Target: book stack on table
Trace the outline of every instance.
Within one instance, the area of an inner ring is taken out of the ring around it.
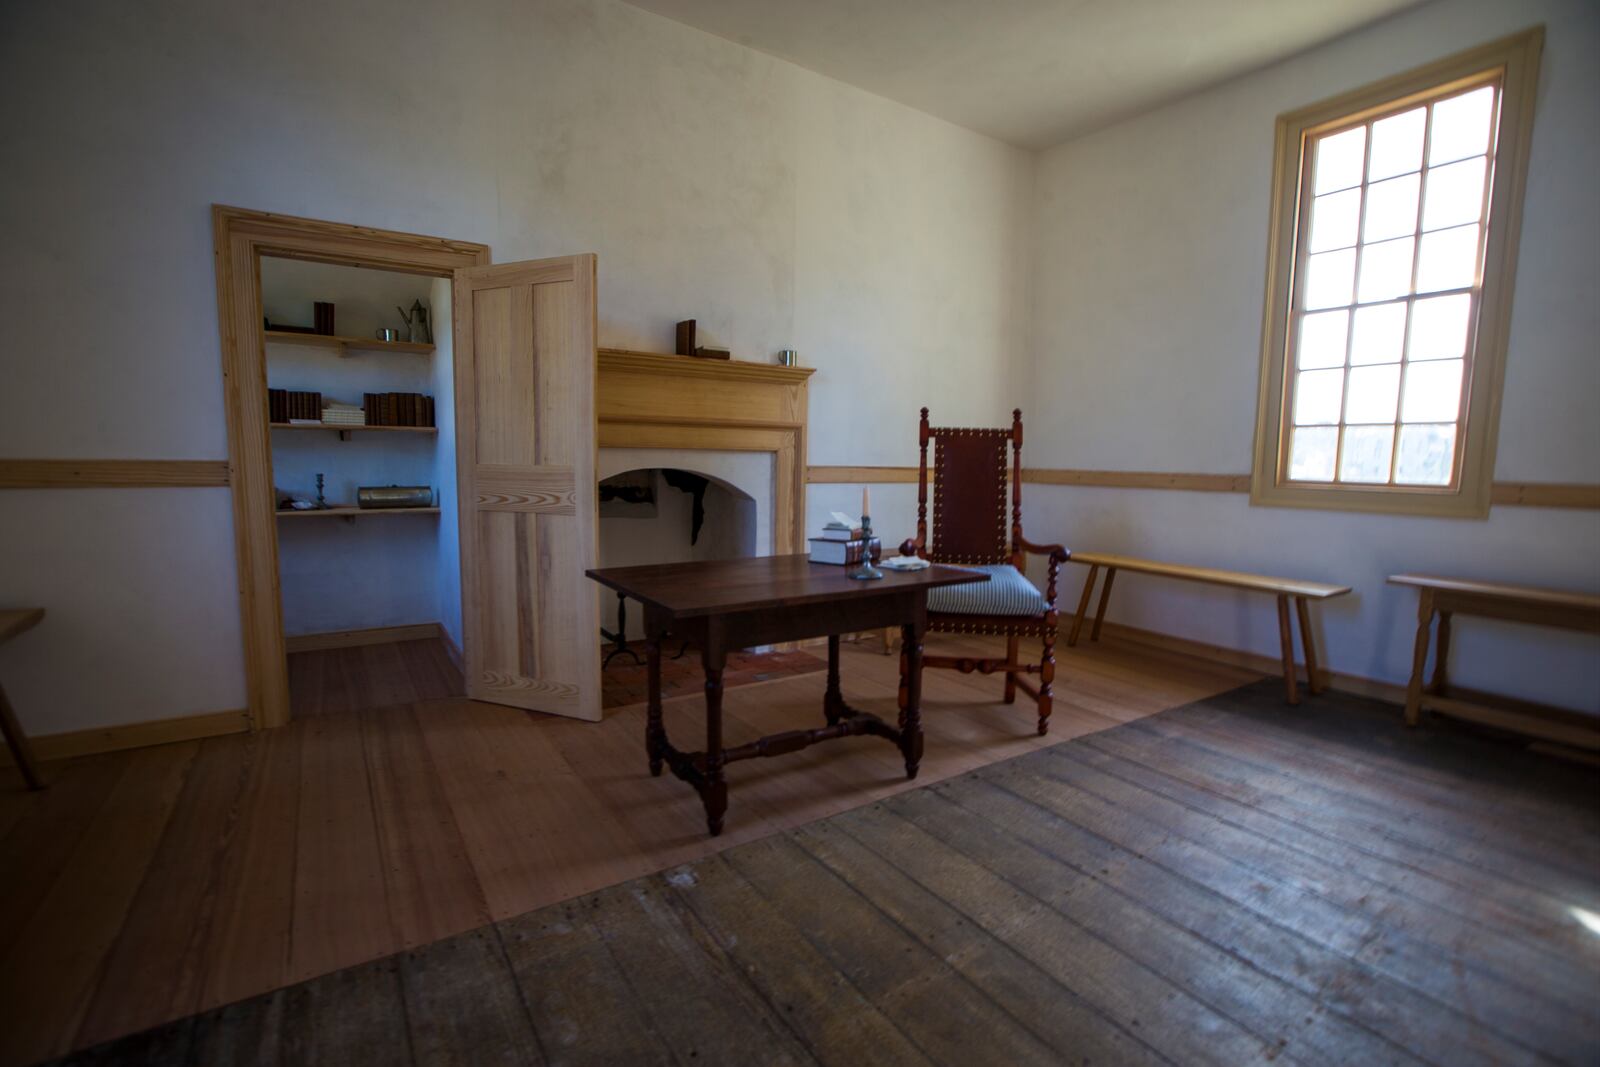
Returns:
[[[861,563],[864,555],[869,553],[874,562],[881,557],[881,543],[877,537],[865,538],[862,529],[840,521],[830,521],[823,529],[820,535],[808,539],[810,546],[810,561],[817,563],[851,566]]]

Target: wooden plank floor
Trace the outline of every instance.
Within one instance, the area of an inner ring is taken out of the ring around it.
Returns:
[[[1091,733],[612,887],[101,1046],[73,1063],[222,1063],[901,1064],[1544,1064],[1600,1062],[1600,936],[1579,913],[1600,914],[1600,773],[1441,724],[1408,732],[1396,708],[1335,694],[1287,710],[1278,680],[1263,680],[1192,705]]]
[[[642,706],[610,710],[601,724],[578,723],[455,698],[433,699],[449,661],[419,646],[366,649],[315,679],[301,671],[295,705],[305,712],[285,729],[77,759],[47,767],[53,787],[35,795],[22,790],[13,770],[0,772],[0,1064],[27,1063],[446,938],[878,800],[908,788],[895,749],[873,738],[855,739],[734,766],[727,833],[706,839],[698,799],[683,783],[645,772]],[[929,671],[925,683],[926,750],[918,786],[1228,689],[1255,676],[1235,669],[1153,653],[1098,647],[1067,652],[1057,682],[1058,698],[1050,738],[1036,738],[1030,706],[1000,704],[1000,679]],[[728,743],[821,720],[822,673],[728,689],[725,701]],[[846,644],[843,675],[846,694],[855,705],[893,718],[898,658]],[[704,731],[699,697],[669,701],[665,718],[672,735],[692,748]],[[316,989],[390,982],[381,966]],[[362,693],[375,684],[403,703],[368,708]],[[929,647],[975,649],[972,641],[930,638]]]

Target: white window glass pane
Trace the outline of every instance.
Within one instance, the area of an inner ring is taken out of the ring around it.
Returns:
[[[1351,352],[1351,364],[1372,364],[1398,362],[1401,358],[1405,328],[1406,304],[1401,302],[1363,307],[1356,311]]]
[[[1417,292],[1428,292],[1473,286],[1477,276],[1478,226],[1473,225],[1427,233],[1421,238],[1420,255],[1417,274]]]
[[[1485,157],[1479,157],[1429,170],[1423,217],[1423,230],[1433,230],[1475,222],[1481,218],[1485,167]]]
[[[1368,186],[1366,216],[1363,231],[1363,241],[1372,242],[1413,234],[1416,230],[1420,174],[1411,174]],[[1464,221],[1475,221],[1475,217]]]
[[[1370,245],[1363,247],[1358,288],[1358,301],[1364,303],[1391,299],[1408,293],[1411,288],[1412,255],[1415,239],[1407,238]]]
[[[1301,320],[1296,363],[1301,370],[1341,366],[1345,359],[1349,311],[1341,310],[1304,315]]]
[[[1413,110],[1373,123],[1368,180],[1373,181],[1418,170],[1421,164],[1427,108],[1420,107]]]
[[[1401,416],[1403,422],[1432,422],[1455,421],[1459,416],[1462,373],[1464,362],[1460,360],[1441,360],[1407,365]]]
[[[1300,372],[1297,377],[1294,399],[1294,423],[1298,425],[1321,424],[1333,424],[1339,421],[1343,387],[1344,369],[1338,368],[1329,370],[1317,370]]]
[[[1413,305],[1408,356],[1411,361],[1462,358],[1465,352],[1471,309],[1471,296],[1463,293],[1418,300]]]
[[[1337,448],[1337,427],[1300,427],[1292,431],[1290,454],[1289,479],[1297,481],[1314,481],[1331,482],[1333,478]]]
[[[1487,86],[1435,104],[1428,156],[1430,166],[1487,152],[1494,101],[1495,87]]]
[[[1344,435],[1344,442],[1339,471],[1340,480],[1346,482],[1373,483],[1387,483],[1392,453],[1394,426],[1347,426]]]
[[[1309,251],[1316,252],[1356,245],[1360,210],[1360,188],[1314,198]]]
[[[1314,194],[1318,195],[1358,185],[1361,179],[1367,129],[1363,126],[1335,135],[1322,138],[1316,143],[1314,169]]]
[[[1310,309],[1326,308],[1350,303],[1355,260],[1355,253],[1353,248],[1309,256],[1305,289],[1305,308]]]
[[[1453,471],[1456,428],[1454,424],[1438,425],[1405,425],[1401,427],[1396,464],[1395,481],[1399,483],[1422,485],[1448,485]]]
[[[1348,398],[1346,403],[1344,421],[1348,423],[1392,423],[1395,418],[1400,382],[1400,364],[1384,364],[1351,369],[1348,382]]]

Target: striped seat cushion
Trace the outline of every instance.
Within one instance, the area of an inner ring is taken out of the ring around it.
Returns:
[[[930,612],[960,614],[1021,616],[1040,615],[1048,609],[1045,597],[1011,564],[969,566],[962,568],[990,574],[990,581],[935,588],[928,592],[927,607]]]

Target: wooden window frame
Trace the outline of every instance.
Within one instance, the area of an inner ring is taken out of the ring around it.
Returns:
[[[1257,505],[1483,518],[1489,511],[1521,216],[1544,31],[1540,25],[1321,102],[1280,115],[1277,120],[1251,503]],[[1457,432],[1455,481],[1448,487],[1292,482],[1287,480],[1290,332],[1301,232],[1310,209],[1303,164],[1308,138],[1380,116],[1413,101],[1435,97],[1442,91],[1482,84],[1495,74],[1501,86],[1500,110],[1493,135],[1495,150],[1476,329],[1468,344],[1465,399]]]

